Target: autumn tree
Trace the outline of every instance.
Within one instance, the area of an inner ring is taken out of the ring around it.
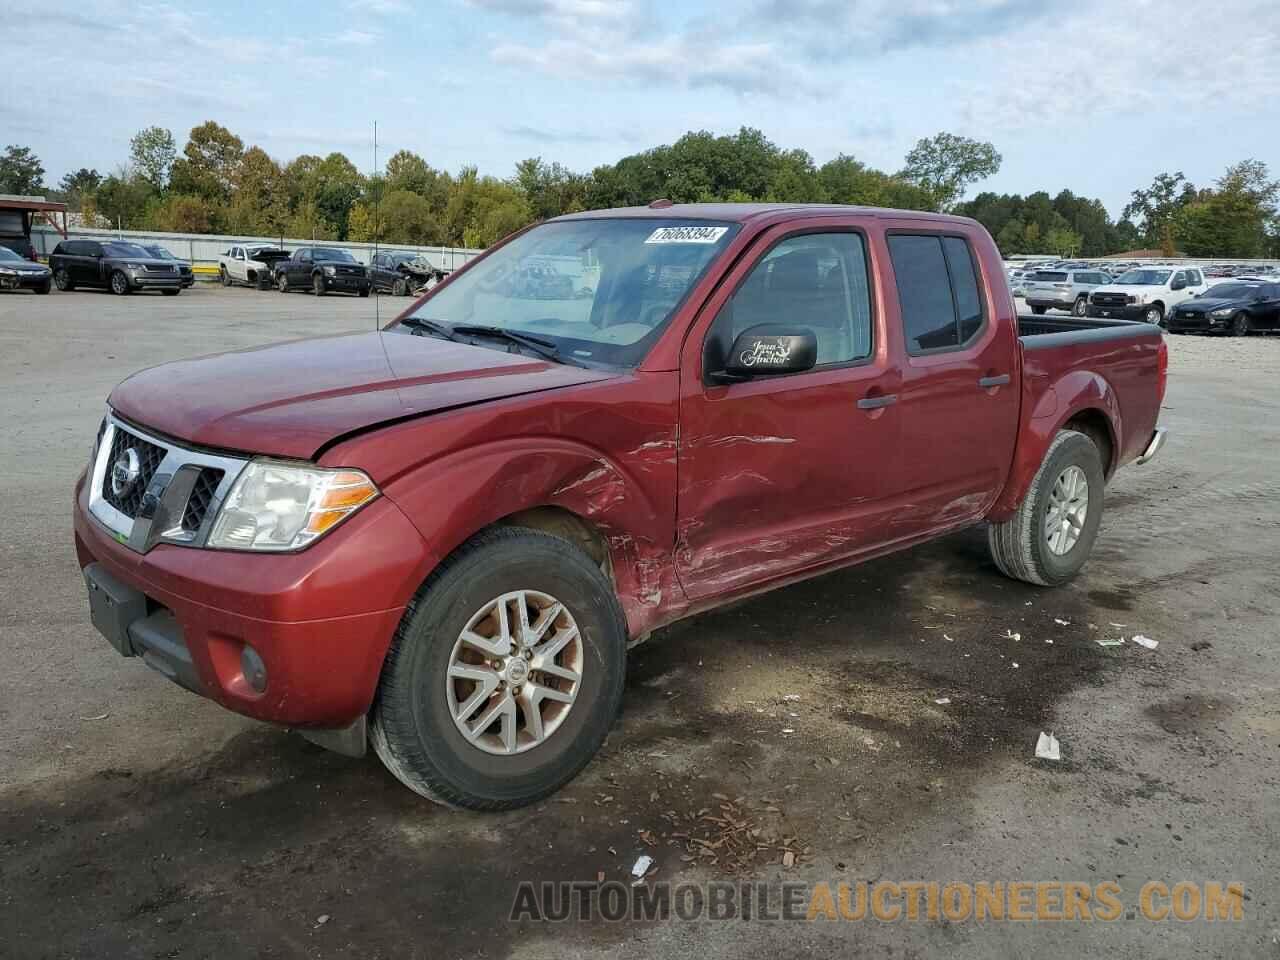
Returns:
[[[153,125],[140,131],[130,140],[130,163],[134,171],[148,181],[156,190],[161,191],[167,188],[171,172],[176,156],[176,146],[172,135],[169,130]]]

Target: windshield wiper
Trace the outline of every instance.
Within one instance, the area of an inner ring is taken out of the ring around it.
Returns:
[[[414,315],[400,319],[399,324],[410,328],[415,331],[419,331],[451,341],[456,340],[452,328],[447,324],[427,318],[421,318]]]
[[[523,347],[546,359],[559,363],[566,363],[581,367],[586,365],[577,360],[563,356],[554,341],[545,338],[486,325],[457,325],[451,328],[453,333],[459,334],[502,339]]]

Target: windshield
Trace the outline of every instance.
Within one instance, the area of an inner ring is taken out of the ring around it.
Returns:
[[[1165,283],[1171,274],[1169,270],[1135,269],[1124,273],[1114,283],[1132,285],[1159,285]]]
[[[1039,281],[1064,281],[1068,279],[1068,275],[1064,272],[1046,271],[1038,271],[1033,275],[1032,279]]]
[[[157,246],[144,248],[155,257],[162,259],[173,260],[177,259],[175,255],[165,248]]]
[[[318,260],[322,260],[346,262],[355,262],[353,257],[344,250],[324,248],[316,248],[313,253],[313,259]]]
[[[544,338],[577,360],[632,367],[641,361],[708,265],[725,249],[739,228],[736,224],[699,220],[628,218],[549,222],[524,233],[441,287],[420,305],[412,316],[453,324],[479,324]]]
[[[0,260],[9,261],[26,262],[25,259],[7,247],[0,246]]]
[[[1249,299],[1259,292],[1259,285],[1238,283],[1229,283],[1213,286],[1204,294],[1204,298],[1225,299]]]
[[[123,257],[153,259],[153,255],[139,245],[125,242],[112,242],[103,244],[104,253],[110,257]]]

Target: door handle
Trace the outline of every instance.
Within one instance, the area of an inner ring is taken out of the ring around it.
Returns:
[[[1008,385],[1012,379],[1009,374],[984,377],[978,380],[979,387],[985,389]]]
[[[898,399],[898,395],[881,395],[872,397],[865,397],[857,401],[857,408],[865,410],[873,410],[883,408],[896,403]]]

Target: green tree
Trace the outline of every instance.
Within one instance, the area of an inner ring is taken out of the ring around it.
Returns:
[[[1264,256],[1269,248],[1268,228],[1275,222],[1277,198],[1280,194],[1280,183],[1271,180],[1265,162],[1246,160],[1229,168],[1212,190],[1201,191],[1195,199],[1179,208],[1172,217],[1172,232],[1180,248],[1191,256],[1250,257]]]
[[[211,203],[203,197],[186,195],[170,194],[153,207],[148,216],[148,225],[154,229],[188,233],[205,233],[212,232],[216,211]]]
[[[0,193],[23,195],[39,195],[44,189],[43,179],[45,171],[38,158],[29,147],[10,144],[0,156]]]
[[[515,183],[523,193],[533,213],[534,219],[546,219],[566,213],[582,211],[587,208],[588,177],[574,173],[558,163],[546,164],[539,156],[518,162],[516,166]]]
[[[82,168],[80,170],[65,174],[59,184],[59,191],[71,209],[83,211],[85,200],[90,197],[102,182],[102,177],[96,169]]]
[[[907,155],[901,177],[927,191],[934,201],[937,210],[948,210],[961,199],[969,186],[998,172],[1003,159],[992,144],[949,133],[943,132],[931,138],[921,139]]]
[[[158,190],[162,191],[167,188],[171,171],[176,157],[176,147],[174,139],[170,131],[162,127],[152,126],[139,131],[130,141],[130,162],[134,170],[149,182]]]
[[[438,245],[444,240],[444,230],[434,215],[429,200],[420,194],[406,190],[389,190],[383,198],[377,212],[385,241],[392,243],[407,243],[417,245]]]
[[[96,212],[107,220],[111,226],[126,229],[144,229],[148,218],[147,207],[155,195],[154,187],[145,179],[135,175],[126,169],[122,169],[104,179],[94,194]]]
[[[255,146],[246,150],[235,173],[232,198],[226,216],[229,228],[237,233],[273,236],[281,232],[289,217],[288,192],[280,166],[260,147]]]
[[[213,120],[191,129],[183,154],[173,162],[168,185],[176,192],[203,197],[215,205],[223,205],[229,202],[234,187],[236,175],[244,153],[243,141]]]
[[[1124,209],[1122,218],[1136,221],[1143,243],[1150,247],[1161,246],[1167,254],[1173,254],[1172,224],[1179,210],[1196,199],[1197,194],[1195,188],[1179,170],[1173,174],[1163,173],[1156,176],[1149,188],[1133,190],[1130,201]]]

